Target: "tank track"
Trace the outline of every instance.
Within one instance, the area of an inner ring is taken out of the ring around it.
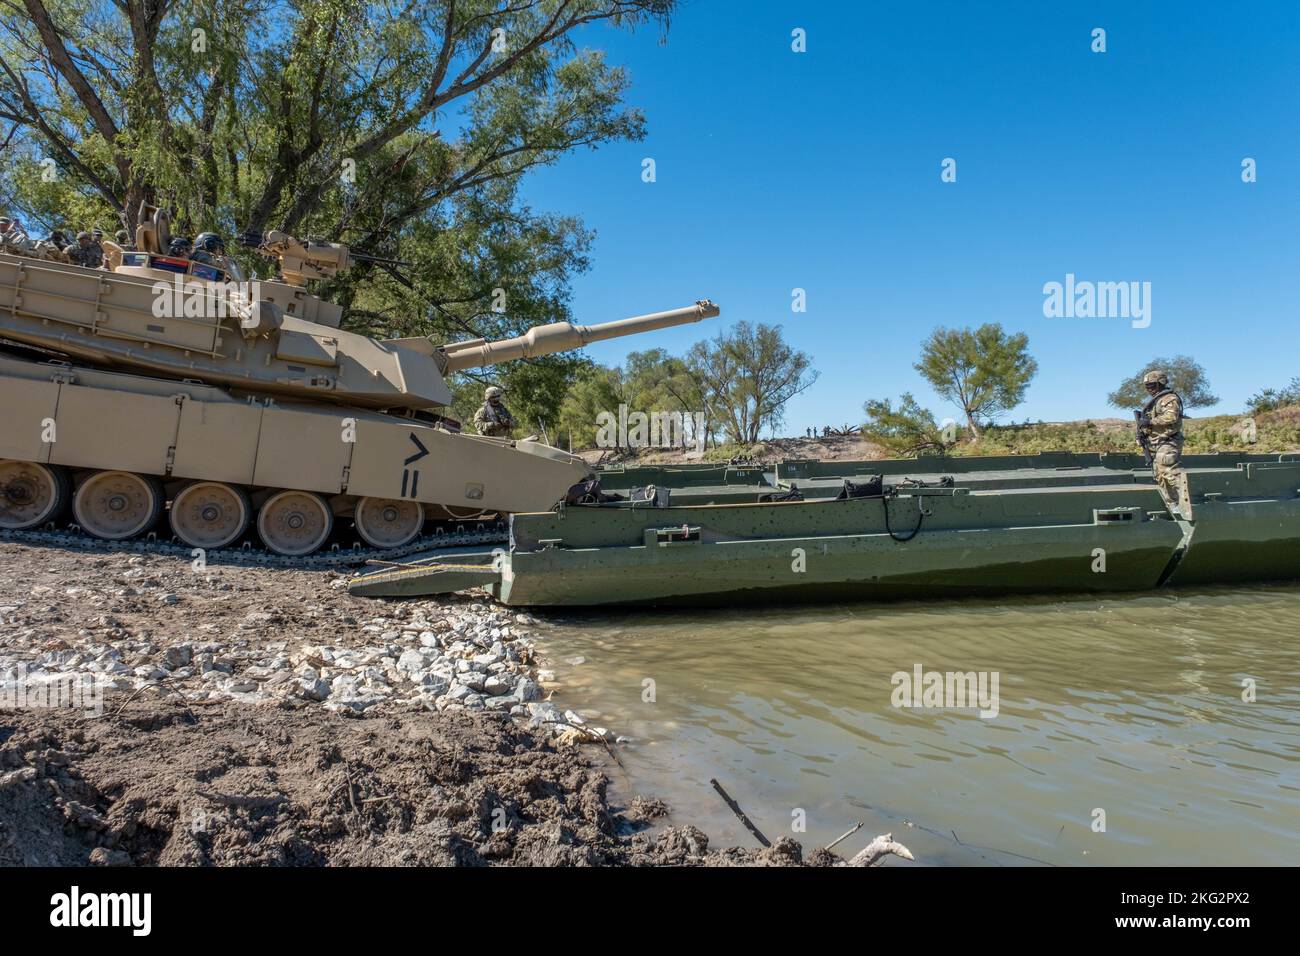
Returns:
[[[504,522],[494,522],[480,531],[456,531],[422,535],[407,545],[393,548],[373,548],[356,545],[350,548],[335,545],[312,554],[298,557],[280,555],[265,549],[251,546],[210,550],[204,556],[205,563],[304,570],[327,570],[358,566],[372,560],[390,561],[418,553],[465,546],[504,544],[509,540]],[[154,555],[192,560],[194,549],[174,539],[162,541],[155,532],[140,538],[116,541],[95,538],[72,526],[64,529],[54,528],[21,531],[0,529],[0,542],[54,547],[83,552]]]

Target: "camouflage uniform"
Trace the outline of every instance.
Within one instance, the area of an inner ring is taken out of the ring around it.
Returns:
[[[1161,388],[1143,408],[1142,433],[1147,439],[1152,461],[1153,475],[1164,499],[1171,507],[1176,506],[1183,517],[1190,520],[1192,516],[1188,479],[1180,464],[1184,438],[1182,431],[1183,405],[1181,398],[1167,387],[1167,382],[1161,374],[1159,384]],[[1149,372],[1148,378],[1156,381]]]
[[[515,425],[515,419],[500,400],[501,388],[491,387],[486,390],[485,401],[475,414],[474,419],[475,428],[480,435],[496,437],[510,437]]]
[[[97,269],[102,265],[103,257],[102,248],[92,241],[84,244],[80,241],[84,239],[91,240],[89,233],[78,233],[77,241],[70,245],[64,250],[70,263],[85,267]]]

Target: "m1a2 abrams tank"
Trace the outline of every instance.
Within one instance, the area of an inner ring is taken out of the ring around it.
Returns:
[[[444,377],[465,369],[577,348],[591,342],[699,321],[720,312],[711,302],[598,325],[550,324],[513,339],[439,344],[423,338],[378,340],[339,329],[342,309],[307,292],[307,281],[330,277],[352,264],[347,246],[272,232],[262,238],[259,251],[281,263],[276,281],[248,282],[235,261],[219,256],[207,263],[169,255],[166,214],[149,209],[131,252],[107,242],[104,271],[0,253],[0,530],[39,529],[57,520],[69,505],[76,525],[98,539],[123,539],[146,533],[166,514],[173,534],[189,547],[219,550],[243,539],[251,523],[268,550],[287,556],[309,555],[328,541],[337,517],[352,517],[359,537],[372,548],[404,548],[419,537],[427,520],[547,509],[591,471],[581,459],[541,443],[466,434],[440,413],[453,399]]]

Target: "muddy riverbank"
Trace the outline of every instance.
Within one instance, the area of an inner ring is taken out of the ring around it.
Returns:
[[[74,552],[0,542],[0,865],[485,865],[782,865],[837,862],[825,850],[806,853],[788,837],[763,850],[710,848],[707,836],[650,794],[610,802],[607,771],[617,773],[618,729],[595,727],[572,711],[532,640],[533,619],[474,598],[379,603],[349,596],[336,573],[214,566],[140,554]]]

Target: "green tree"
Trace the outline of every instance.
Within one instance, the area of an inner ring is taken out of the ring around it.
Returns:
[[[861,430],[865,438],[897,455],[910,456],[922,451],[946,452],[956,442],[955,425],[948,430],[936,420],[932,412],[922,407],[910,393],[903,393],[896,410],[890,399],[865,401],[864,406],[867,422]]]
[[[780,327],[761,324],[754,326],[742,321],[712,340],[696,343],[688,354],[687,365],[699,383],[708,408],[732,441],[745,444],[756,444],[764,427],[777,427],[783,422],[785,406],[791,398],[809,388],[820,376],[805,353],[792,349],[785,341]]]
[[[558,418],[557,442],[569,441],[574,449],[587,449],[596,445],[600,414],[607,413],[617,416],[619,404],[627,404],[627,393],[622,370],[591,364],[577,376],[561,406]]]
[[[663,348],[629,353],[624,368],[630,407],[647,413],[672,412],[683,416],[683,435],[688,444],[707,447],[714,434],[715,415],[701,380],[686,360],[670,354]],[[702,434],[696,434],[696,427],[702,428]]]
[[[986,324],[974,330],[939,328],[923,343],[921,360],[914,366],[940,395],[960,408],[966,420],[966,427],[972,437],[978,438],[980,429],[1022,402],[1029,383],[1037,372],[1037,362],[1027,353],[1028,339],[1024,332],[1008,336],[998,324]]]
[[[1115,407],[1128,409],[1143,406],[1150,398],[1142,382],[1143,376],[1150,370],[1164,370],[1168,375],[1170,388],[1179,394],[1185,408],[1207,407],[1217,404],[1220,399],[1211,393],[1208,378],[1202,366],[1186,355],[1179,355],[1172,358],[1154,358],[1126,380],[1108,396],[1108,403]]]

